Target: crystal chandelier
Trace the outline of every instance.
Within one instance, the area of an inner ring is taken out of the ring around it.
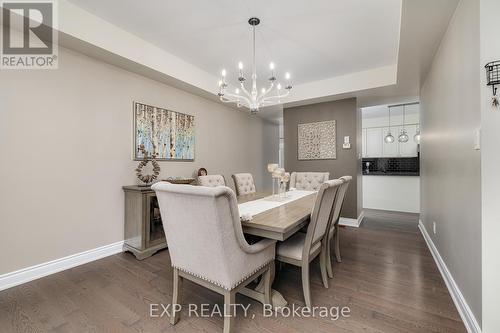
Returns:
[[[281,99],[289,95],[292,86],[289,73],[284,74],[286,82],[284,87],[278,82],[275,73],[275,66],[272,61],[269,66],[270,70],[269,85],[267,88],[263,87],[259,93],[257,86],[256,61],[255,40],[255,34],[256,26],[260,23],[260,19],[256,18],[250,18],[248,22],[252,26],[253,32],[253,63],[251,79],[251,87],[250,92],[245,86],[246,79],[243,70],[243,64],[240,60],[238,64],[239,72],[238,78],[239,88],[234,89],[234,93],[229,91],[228,84],[226,80],[226,71],[224,68],[221,73],[221,78],[219,82],[219,91],[218,95],[223,102],[235,103],[239,107],[244,106],[249,108],[252,114],[257,113],[260,107],[274,104],[281,103]]]

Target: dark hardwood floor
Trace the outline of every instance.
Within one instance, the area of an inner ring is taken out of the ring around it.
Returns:
[[[243,318],[243,310],[238,311],[235,328],[237,332],[454,332],[466,332],[451,298],[429,251],[417,227],[417,217],[404,214],[391,214],[369,211],[361,228],[342,228],[341,250],[343,262],[334,266],[334,279],[330,280],[330,288],[326,289],[322,286],[318,261],[313,261],[311,269],[311,283],[313,306],[350,307],[350,317],[334,320],[319,317],[309,318],[263,317],[262,305],[238,294],[236,302],[250,305],[249,317]],[[175,326],[169,325],[168,317],[152,318],[148,315],[150,303],[168,304],[171,299],[172,277],[167,250],[140,262],[128,253],[115,255],[0,292],[0,332],[222,332],[222,317],[206,318],[188,317],[187,303],[200,304],[205,303],[222,305],[222,297],[206,289],[186,281],[183,290],[183,309],[179,323]],[[284,266],[277,274],[274,286],[291,303],[303,306],[300,271],[296,267]]]

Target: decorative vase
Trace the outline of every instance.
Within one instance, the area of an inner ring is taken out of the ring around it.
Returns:
[[[267,167],[268,172],[272,173],[271,174],[272,180],[272,188],[273,192],[272,196],[274,197],[276,195],[275,188],[275,183],[277,179],[276,178],[274,173],[279,167],[279,165],[275,163],[269,163]]]
[[[289,182],[290,178],[290,173],[286,172],[284,172],[284,168],[281,176],[279,180],[280,188],[280,192],[279,196],[282,198],[286,198],[286,191],[287,183]]]

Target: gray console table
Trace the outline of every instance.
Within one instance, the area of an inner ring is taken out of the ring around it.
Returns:
[[[124,251],[129,251],[134,254],[137,259],[142,260],[167,247],[167,243],[163,229],[159,207],[155,192],[150,187],[133,185],[134,186],[123,186],[125,197],[125,202]]]

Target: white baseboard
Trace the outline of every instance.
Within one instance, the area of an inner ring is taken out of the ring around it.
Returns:
[[[12,272],[0,275],[0,291],[52,274],[77,266],[96,260],[118,253],[123,252],[123,240],[115,243],[79,253],[58,259]]]
[[[364,211],[362,211],[357,219],[340,217],[339,222],[339,224],[343,226],[356,227],[356,228],[360,226],[364,217]]]
[[[480,333],[481,329],[475,317],[467,303],[453,277],[448,269],[439,252],[435,246],[424,225],[420,219],[419,221],[419,228],[437,265],[449,291],[457,309],[463,321],[466,328],[469,333]]]

